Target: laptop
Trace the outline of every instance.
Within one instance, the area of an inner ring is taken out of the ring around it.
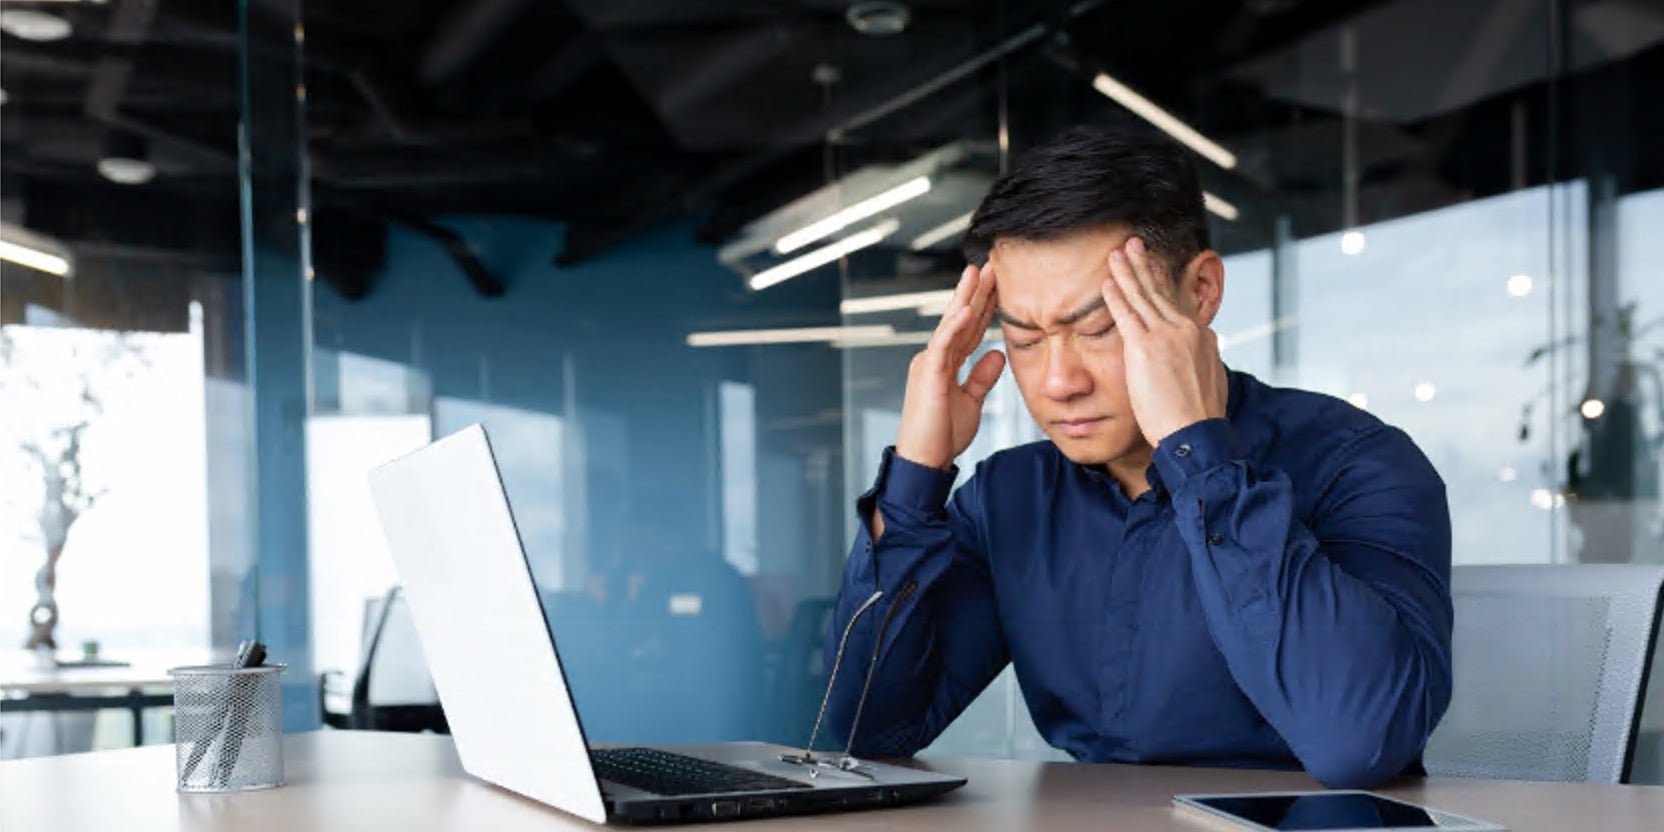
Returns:
[[[821,755],[757,741],[671,747],[592,748],[587,742],[519,536],[485,429],[475,424],[370,472],[371,491],[463,768],[472,776],[596,823],[700,821],[891,806],[943,794],[966,783],[965,778],[900,766]]]

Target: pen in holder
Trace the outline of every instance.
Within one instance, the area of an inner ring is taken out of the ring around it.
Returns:
[[[181,792],[224,792],[274,787],[283,783],[281,693],[280,678],[284,665],[263,665],[264,648],[256,643],[245,643],[234,665],[182,667],[168,671],[174,680],[177,786]]]

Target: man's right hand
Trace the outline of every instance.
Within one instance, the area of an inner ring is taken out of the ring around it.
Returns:
[[[988,352],[975,364],[963,385],[958,382],[958,370],[983,341],[998,305],[992,263],[985,267],[967,266],[946,311],[925,349],[914,357],[910,365],[895,454],[913,463],[946,470],[971,444],[979,425],[983,401],[1003,370],[1006,356],[998,350]]]

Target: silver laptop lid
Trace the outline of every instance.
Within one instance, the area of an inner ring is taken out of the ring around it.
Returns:
[[[604,824],[606,811],[587,747],[483,427],[473,425],[370,472],[371,492],[465,771],[474,776],[584,818]]]

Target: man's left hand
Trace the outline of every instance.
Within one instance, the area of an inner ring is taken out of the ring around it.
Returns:
[[[1162,290],[1161,279],[1142,241],[1135,236],[1110,255],[1111,279],[1103,283],[1102,294],[1121,334],[1128,391],[1135,418],[1148,443],[1154,447],[1171,434],[1203,420],[1225,416],[1228,385],[1215,332],[1192,319]]]

